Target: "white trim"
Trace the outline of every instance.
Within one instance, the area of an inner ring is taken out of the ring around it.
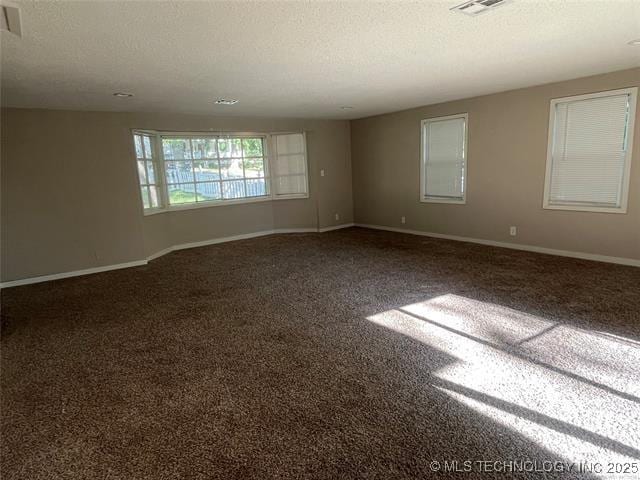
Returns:
[[[631,88],[603,91],[595,93],[551,99],[550,103],[547,152],[543,198],[543,209],[555,210],[578,211],[601,213],[610,213],[623,214],[627,213],[632,161],[634,129],[638,88],[632,86]],[[556,108],[557,104],[568,103],[590,99],[618,95],[629,95],[629,106],[627,130],[628,134],[623,179],[620,194],[620,206],[599,206],[595,204],[589,204],[583,205],[567,203],[566,204],[550,203],[550,195],[553,160],[553,152],[555,137],[555,128]]]
[[[275,228],[272,232],[273,234],[277,234],[298,233],[317,233],[319,232],[318,228],[314,227],[300,227],[298,228],[276,229]]]
[[[253,137],[260,136],[265,137],[274,134],[289,134],[304,133],[304,130],[298,130],[283,132],[256,131],[214,130],[214,129],[202,131],[176,131],[154,130],[135,129],[135,130],[148,133],[158,134],[163,137],[183,138],[183,136],[200,138],[209,137]]]
[[[429,203],[452,204],[462,204],[462,205],[466,204],[466,198],[461,198],[463,199],[458,198],[436,197],[422,197],[420,201],[423,203]]]
[[[355,226],[365,228],[389,231],[436,238],[480,244],[484,245],[538,253],[581,259],[595,261],[625,265],[629,266],[640,267],[640,260],[630,258],[609,256],[582,252],[555,249],[530,245],[496,241],[484,239],[428,232],[376,225],[355,223]]]
[[[9,281],[0,283],[0,289],[86,275],[120,269],[147,265],[148,262],[165,255],[173,251],[253,238],[275,234],[300,233],[322,233],[334,230],[356,226],[358,227],[452,240],[525,251],[603,262],[640,267],[640,260],[553,249],[535,246],[518,244],[435,233],[377,225],[353,223],[349,223],[320,229],[310,228],[276,229],[238,235],[176,245],[159,251],[149,256],[143,260],[60,273]]]
[[[281,200],[302,199],[306,199],[310,198],[308,193],[304,193],[306,194],[288,194],[280,195],[274,194],[274,198],[270,198],[269,200],[277,201]]]
[[[425,203],[462,204],[466,204],[468,168],[468,153],[469,149],[468,144],[468,113],[460,113],[447,116],[429,118],[421,120],[420,145],[420,202]],[[463,146],[464,160],[464,167],[462,191],[463,195],[462,198],[456,197],[445,197],[427,196],[425,186],[426,168],[425,131],[425,125],[431,123],[442,121],[450,120],[460,118],[464,118],[464,142]]]
[[[241,199],[217,200],[206,201],[173,205],[162,208],[146,209],[143,214],[145,216],[188,210],[234,205],[267,202],[275,200],[268,195],[267,196],[251,197],[245,197]]]
[[[80,270],[53,274],[16,280],[0,283],[0,288],[5,288],[50,281],[72,277],[81,276],[104,272],[114,270],[133,267],[142,266],[147,264],[147,260],[139,260],[130,262],[103,266]]]
[[[183,243],[168,247],[150,255],[146,260],[151,261],[174,251],[211,245],[264,236],[281,233],[307,233],[312,232],[316,233],[318,229],[312,228],[298,228],[296,229],[277,229],[253,232],[249,233],[225,237],[220,237],[203,241]]]
[[[604,213],[621,214],[627,214],[627,206],[621,207],[603,207],[591,206],[587,204],[586,206],[570,204],[571,203],[563,204],[548,204],[545,196],[545,204],[543,205],[543,209],[550,210],[577,211],[578,212]]]
[[[356,225],[353,223],[345,223],[347,224],[343,224],[327,227],[320,228],[319,227],[318,232],[322,233],[340,229],[348,228]]]
[[[154,259],[160,256],[174,251],[199,247],[222,243],[259,237],[277,234],[302,233],[318,233],[317,228],[294,228],[292,229],[277,229],[254,232],[226,237],[216,238],[202,241],[179,244],[151,255],[148,260]]]
[[[143,260],[79,270],[59,273],[4,282],[0,283],[0,289],[44,282],[73,277],[86,275],[124,268],[143,266],[150,261],[177,250],[180,250],[246,239],[276,234],[299,233],[317,233],[320,231],[316,228],[292,228],[290,229],[275,229],[255,232],[226,237],[222,237],[203,241],[180,244],[172,246],[152,254]]]
[[[173,247],[169,247],[154,253],[147,257],[147,262],[151,261],[174,251],[176,249]]]

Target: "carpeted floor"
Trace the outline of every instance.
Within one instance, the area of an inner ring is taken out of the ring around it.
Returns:
[[[147,266],[4,290],[2,294],[2,479],[217,479],[600,478],[611,468],[630,471],[616,478],[636,479],[640,455],[640,269],[371,230],[355,228],[323,234],[278,235],[176,252],[153,261]]]

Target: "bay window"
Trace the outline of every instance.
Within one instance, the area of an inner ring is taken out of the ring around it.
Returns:
[[[134,131],[134,140],[144,213],[151,213],[179,208],[188,208],[284,198],[308,198],[308,174],[305,133],[249,134],[181,134],[142,131]]]

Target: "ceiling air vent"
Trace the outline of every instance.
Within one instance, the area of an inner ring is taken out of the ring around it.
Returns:
[[[1,10],[0,15],[0,31],[7,31],[17,35],[17,36],[21,36],[21,31],[20,12],[19,8],[15,6],[5,5],[0,5]]]
[[[494,8],[504,4],[508,2],[508,0],[470,0],[454,7],[450,10],[458,11],[471,16],[475,16],[488,11]]]

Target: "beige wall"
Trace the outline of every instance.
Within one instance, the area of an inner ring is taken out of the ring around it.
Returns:
[[[2,115],[2,282],[140,260],[173,245],[273,229],[298,228],[321,228],[353,221],[352,208],[349,122],[338,121],[221,117],[163,114],[83,112],[19,109],[4,109]],[[184,131],[247,131],[260,132],[298,130],[307,130],[310,176],[310,198],[211,207],[143,216],[139,198],[131,135],[132,128]],[[319,169],[325,169],[326,177],[319,177]],[[335,222],[334,213],[340,214],[340,220]]]
[[[425,107],[348,122],[336,121],[220,117],[168,114],[113,113],[18,109],[2,110],[2,282],[140,260],[173,245],[280,228],[321,228],[354,221],[363,223],[636,259],[640,259],[640,120],[636,124],[628,214],[612,214],[545,210],[541,209],[546,156],[549,99],[640,84],[640,68]],[[142,216],[130,132],[132,128],[186,131],[274,131],[307,130],[310,174],[310,198],[214,207]],[[468,198],[466,206],[419,203],[420,119],[469,112]],[[518,237],[508,235],[510,224],[518,226]],[[402,215],[408,219],[404,226],[399,222]]]
[[[635,259],[640,259],[640,121],[636,120],[628,214],[612,214],[549,210],[542,210],[550,100],[554,98],[640,85],[640,68],[429,106],[353,121],[351,125],[354,205],[355,222],[445,234]],[[419,202],[420,123],[422,119],[454,114],[468,111],[469,119],[467,205],[431,204]],[[510,225],[518,226],[518,237],[509,237]],[[400,216],[406,216],[406,225],[401,225]]]

